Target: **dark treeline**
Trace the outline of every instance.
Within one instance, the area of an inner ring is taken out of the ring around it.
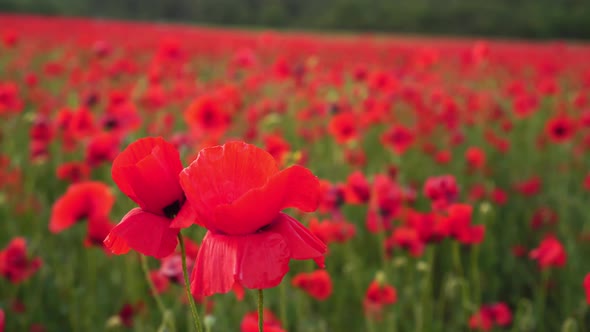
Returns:
[[[57,15],[69,15],[147,20],[172,21],[247,26],[365,31],[384,31],[437,34],[501,36],[539,38],[590,38],[590,0],[585,0],[0,0],[0,10],[7,12],[24,12]]]

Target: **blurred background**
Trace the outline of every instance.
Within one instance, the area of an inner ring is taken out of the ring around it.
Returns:
[[[20,13],[24,12],[51,15],[91,16],[97,18],[111,18],[186,22],[203,24],[228,25],[243,27],[263,27],[355,31],[368,31],[451,35],[529,38],[554,38],[585,39],[590,38],[590,1],[586,0],[373,0],[154,0],[0,0],[0,11]]]

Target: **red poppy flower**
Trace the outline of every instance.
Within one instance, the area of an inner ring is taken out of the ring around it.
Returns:
[[[286,332],[281,326],[281,322],[277,319],[271,311],[267,309],[264,309],[263,314],[263,330],[266,332]],[[258,312],[252,312],[245,315],[242,321],[240,326],[241,332],[258,332]]]
[[[92,137],[86,149],[86,153],[85,160],[90,167],[94,167],[99,165],[104,162],[110,162],[114,160],[119,150],[119,146],[121,139],[119,135],[109,132],[103,132],[105,133],[100,133]]]
[[[223,132],[230,123],[231,119],[228,113],[224,110],[222,101],[214,95],[204,95],[195,100],[189,107],[185,113],[185,120],[190,127],[197,130],[214,132],[215,133]]]
[[[509,325],[512,321],[512,314],[509,307],[504,303],[494,303],[496,304],[486,305],[482,306],[479,311],[470,317],[468,325],[472,329],[484,331],[488,331],[497,326],[504,327]]]
[[[361,171],[355,171],[348,176],[345,191],[346,202],[350,204],[356,204],[365,203],[369,202],[371,190],[370,185],[365,176]]]
[[[392,286],[375,280],[369,286],[365,295],[363,303],[366,314],[367,314],[376,318],[379,318],[382,310],[385,306],[393,304],[397,302],[397,293],[396,289]]]
[[[287,272],[290,259],[313,259],[322,266],[326,245],[296,220],[280,211],[290,206],[306,212],[315,211],[319,202],[319,181],[310,171],[300,166],[292,166],[280,172],[274,158],[264,150],[242,142],[231,143],[202,150],[195,161],[180,174],[180,181],[192,208],[195,222],[208,229],[198,254],[191,278],[192,293],[197,296],[228,292],[236,282],[249,289],[259,289],[277,286]],[[173,226],[188,227],[192,220],[184,219],[173,222]]]
[[[72,183],[76,183],[88,179],[90,175],[90,170],[89,166],[85,163],[79,162],[68,162],[61,165],[57,168],[56,174],[59,179],[68,181]]]
[[[400,125],[396,125],[391,128],[385,133],[381,137],[381,141],[384,145],[389,147],[393,149],[397,154],[403,154],[413,143],[415,138],[413,132],[409,129],[405,127]]]
[[[25,239],[21,237],[15,237],[4,250],[0,251],[0,275],[4,277],[14,284],[17,284],[29,278],[41,267],[42,263],[41,258],[29,258],[27,252],[27,245]]]
[[[328,272],[324,270],[319,270],[309,273],[300,273],[295,276],[292,280],[292,285],[295,287],[300,288],[314,298],[321,301],[327,299],[332,293],[332,281]]]
[[[178,229],[169,227],[174,219],[182,218],[183,212],[188,207],[178,178],[182,165],[179,154],[172,144],[167,142],[161,138],[150,138],[139,139],[131,144],[114,160],[112,168],[112,177],[121,191],[140,206],[127,213],[122,219],[120,223],[113,228],[104,241],[107,248],[116,254],[123,254],[128,252],[131,248],[145,255],[162,258],[171,254],[177,246],[177,239]]]
[[[541,269],[545,269],[551,267],[563,267],[567,260],[567,255],[563,246],[559,240],[553,235],[549,234],[542,241],[537,248],[533,249],[529,254],[529,258],[537,260],[538,264]]]
[[[583,286],[586,296],[586,303],[590,305],[590,273],[588,273],[584,278],[583,282]]]
[[[465,156],[466,160],[468,164],[471,169],[481,169],[485,164],[486,160],[486,156],[484,152],[480,148],[476,147],[471,147],[466,151]]]
[[[354,139],[358,136],[357,127],[358,121],[352,112],[343,112],[334,116],[330,121],[328,128],[329,133],[331,134],[338,143],[343,144],[348,142]]]
[[[575,122],[569,118],[565,116],[558,116],[551,119],[546,123],[545,131],[549,138],[555,143],[560,143],[568,141],[575,133]]]
[[[515,185],[515,190],[522,194],[524,196],[533,196],[539,193],[541,189],[542,185],[542,179],[538,176],[533,176],[531,178],[517,182]]]
[[[386,240],[385,244],[385,248],[388,254],[391,255],[391,251],[395,248],[403,248],[409,251],[412,256],[416,257],[420,257],[423,253],[425,245],[420,237],[419,233],[414,228],[406,227],[400,227],[395,229],[391,236]]]
[[[4,332],[5,328],[5,314],[3,310],[1,308],[0,311],[0,332]]]
[[[356,235],[356,229],[354,224],[341,220],[337,221],[325,220],[320,222],[314,217],[310,222],[309,227],[310,231],[321,240],[325,243],[328,244],[332,242],[342,243],[346,242]]]
[[[101,182],[93,181],[88,181],[69,185],[65,194],[56,201],[53,206],[49,226],[49,230],[53,233],[58,233],[87,218],[91,222],[94,220],[102,219],[109,214],[115,199],[108,186]]]
[[[455,178],[451,175],[446,175],[442,176],[428,178],[424,186],[424,195],[431,200],[433,209],[437,210],[441,210],[447,207],[457,199],[459,191]]]

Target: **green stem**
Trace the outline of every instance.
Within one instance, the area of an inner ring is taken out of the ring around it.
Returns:
[[[180,232],[178,234],[179,243],[180,243],[182,263],[183,273],[185,283],[185,287],[193,318],[196,330],[196,331],[201,332],[203,331],[201,321],[200,321],[195,302],[190,290],[190,286],[188,274],[187,270],[186,257],[186,253],[183,238]]]
[[[289,327],[289,325],[287,313],[287,297],[286,282],[285,284],[284,282],[280,284],[280,315],[281,321],[287,330]]]
[[[142,269],[147,282],[153,297],[162,316],[162,321],[158,331],[162,331],[167,322],[170,328],[174,330],[173,326],[170,324],[169,315],[164,305],[162,300],[153,283],[150,276],[149,269],[147,261],[147,257],[141,254],[139,254]]]
[[[258,320],[259,332],[263,332],[264,321],[263,302],[263,291],[264,290],[260,289],[258,291]]]

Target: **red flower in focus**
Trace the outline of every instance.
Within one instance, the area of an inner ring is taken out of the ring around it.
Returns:
[[[470,328],[483,331],[487,331],[491,330],[494,326],[498,326],[503,327],[510,325],[512,321],[512,314],[509,307],[503,303],[494,303],[496,304],[486,305],[482,306],[478,312],[471,316],[468,323]]]
[[[314,298],[321,301],[327,299],[332,293],[333,288],[331,279],[329,273],[325,270],[319,270],[309,273],[300,273],[295,276],[292,280],[292,285],[295,287],[300,288]]]
[[[563,246],[555,236],[548,234],[542,241],[538,247],[534,249],[529,253],[529,258],[537,260],[538,264],[541,269],[545,269],[551,267],[563,267],[565,264],[567,259],[567,255]]]
[[[263,330],[266,332],[286,332],[281,326],[281,322],[274,315],[270,310],[264,308],[263,315]],[[242,332],[259,332],[258,325],[258,312],[250,312],[244,316],[240,326]]]
[[[369,286],[365,295],[363,303],[366,314],[371,316],[375,318],[380,318],[380,314],[382,310],[385,306],[391,305],[397,302],[397,294],[396,290],[393,286],[377,281],[373,281]]]
[[[179,182],[179,174],[182,169],[182,165],[179,154],[173,145],[160,138],[143,138],[132,143],[114,160],[112,168],[112,178],[122,192],[140,206],[127,213],[118,225],[113,228],[104,241],[106,247],[116,254],[123,254],[128,252],[131,248],[145,255],[162,258],[172,253],[176,249],[178,229],[170,227],[171,222],[175,219],[183,218],[186,213],[185,197]]]
[[[187,227],[193,222],[208,229],[199,251],[191,277],[192,292],[196,297],[229,292],[236,282],[249,289],[261,289],[277,286],[287,272],[290,259],[313,259],[322,267],[327,246],[296,220],[280,211],[288,207],[294,207],[305,212],[315,211],[319,202],[319,181],[310,171],[300,166],[292,166],[280,172],[273,156],[256,146],[240,142],[231,142],[224,145],[203,149],[195,161],[180,174],[180,181],[192,208],[193,218],[173,222],[172,226]]]
[[[586,296],[586,302],[589,306],[590,304],[590,273],[588,273],[584,278],[583,282],[583,286]],[[1,332],[1,328],[0,330]]]
[[[451,175],[444,175],[437,177],[432,177],[427,180],[424,186],[424,195],[431,200],[432,208],[435,210],[443,210],[457,199],[459,191],[455,178]]]
[[[389,147],[393,149],[397,153],[401,155],[413,144],[414,140],[414,135],[408,128],[398,125],[393,127],[388,131],[381,136],[381,141],[384,145]]]
[[[575,131],[575,121],[565,116],[558,116],[549,120],[546,124],[545,129],[547,136],[555,143],[562,143],[568,141],[574,135]]]
[[[30,277],[41,267],[42,263],[41,259],[37,257],[35,258],[29,258],[27,252],[27,245],[25,239],[21,237],[15,237],[4,250],[0,251],[0,275],[4,277],[14,284],[17,284],[24,281]],[[3,317],[1,320],[3,324]]]
[[[65,194],[54,203],[48,229],[53,233],[59,233],[66,229],[87,218],[88,224],[88,233],[86,241],[87,244],[101,243],[112,226],[109,221],[108,216],[115,200],[114,196],[108,186],[101,182],[93,181],[86,181],[73,184],[69,186]],[[104,237],[99,239],[100,235]]]

